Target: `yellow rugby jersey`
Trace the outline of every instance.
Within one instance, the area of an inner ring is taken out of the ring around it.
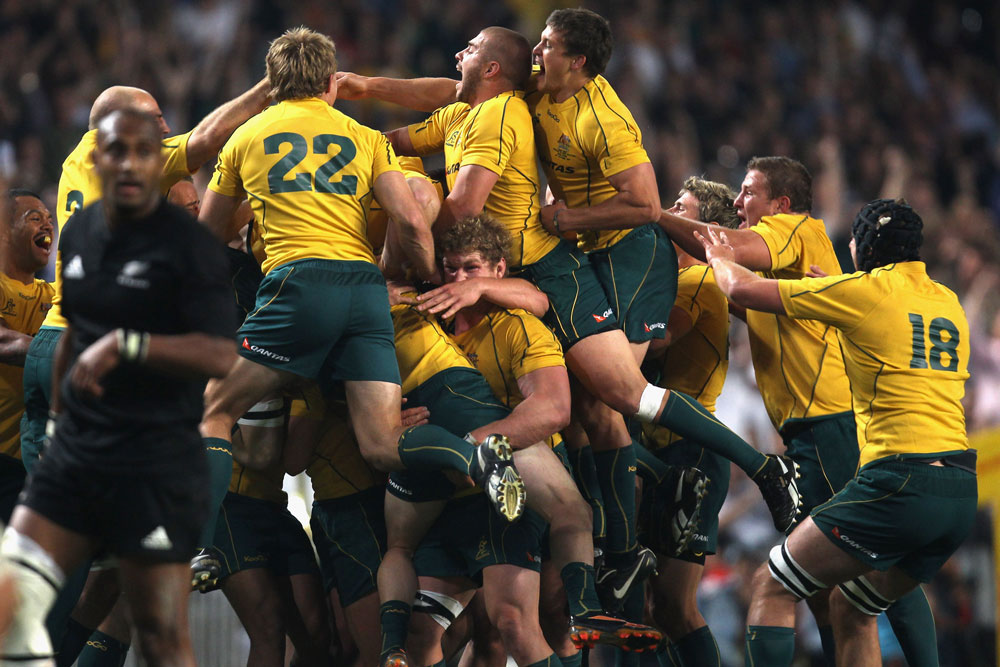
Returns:
[[[661,386],[690,395],[711,412],[715,412],[716,401],[723,388],[728,368],[728,343],[729,319],[727,298],[717,286],[712,268],[702,265],[693,265],[679,270],[677,296],[673,307],[686,313],[693,324],[692,329],[680,339],[673,341],[657,364],[661,369]],[[666,446],[682,438],[667,429],[653,424],[643,424],[643,430],[649,442],[656,448]]]
[[[283,507],[287,505],[287,494],[283,491],[284,469],[281,461],[263,471],[247,468],[239,463],[234,458],[232,475],[229,490],[232,493],[279,504]]]
[[[363,459],[349,422],[347,404],[343,401],[327,400],[321,396],[318,388],[314,387],[305,391],[305,399],[292,401],[291,413],[292,417],[302,417],[321,421],[319,440],[313,458],[306,471],[311,481],[315,501],[328,500],[346,497],[385,483],[385,475],[376,471]]]
[[[512,410],[524,400],[517,383],[519,378],[541,368],[566,366],[561,346],[552,331],[533,315],[522,309],[505,309],[492,312],[483,317],[475,326],[453,337],[476,368],[486,379],[494,395]],[[552,448],[562,442],[562,436],[557,433],[547,439]]]
[[[94,167],[92,153],[96,146],[97,129],[85,133],[76,147],[64,161],[58,186],[56,211],[57,231],[61,232],[72,213],[102,198],[101,182]],[[165,161],[160,182],[161,192],[165,194],[176,183],[191,173],[188,168],[186,150],[192,130],[187,133],[164,139],[161,148]],[[67,323],[60,313],[61,291],[61,257],[57,246],[54,284],[55,294],[51,308],[43,324],[50,327],[66,328]]]
[[[549,182],[556,185],[552,191],[561,193],[569,208],[595,206],[618,194],[607,178],[637,165],[650,162],[642,143],[642,135],[632,115],[605,78],[600,75],[591,80],[572,97],[559,104],[554,103],[549,95],[536,92],[526,97],[536,126],[539,154]],[[578,235],[581,250],[588,251],[610,247],[632,230],[581,231]]]
[[[817,417],[851,411],[850,390],[835,329],[823,322],[792,318],[748,309],[747,318],[752,359],[757,383],[770,418],[776,429],[780,429],[788,420]],[[762,237],[771,253],[771,270],[758,273],[764,277],[776,279],[802,279],[814,264],[831,276],[842,272],[822,221],[803,214],[764,216],[750,229]]]
[[[373,252],[367,237],[367,217],[376,178],[387,171],[400,171],[394,152],[384,135],[355,121],[318,98],[282,101],[250,119],[234,132],[222,150],[209,188],[222,195],[249,198],[265,244],[266,256],[262,269],[265,273],[294,260],[313,259],[374,262]]]
[[[454,367],[474,369],[473,365],[464,355],[461,349],[443,330],[434,315],[418,311],[415,307],[404,304],[392,306],[391,313],[394,327],[396,355],[402,382],[402,393],[405,395],[441,371]]]
[[[487,199],[484,210],[503,224],[514,239],[507,260],[512,269],[537,262],[556,246],[560,240],[544,231],[539,221],[540,199],[540,181],[537,171],[531,117],[521,91],[509,91],[481,103],[474,108],[460,102],[440,108],[423,122],[409,126],[408,135],[416,151],[420,156],[444,150],[448,188],[452,189],[461,166],[478,165],[500,176]]]
[[[860,466],[893,455],[931,455],[964,451],[968,445],[962,400],[968,375],[969,329],[965,314],[954,292],[928,278],[924,262],[913,261],[890,265],[871,271],[821,278],[779,282],[781,300],[789,315],[820,320],[838,328],[852,394],[860,452]]]
[[[0,315],[8,328],[24,334],[35,335],[52,304],[54,292],[53,286],[43,280],[35,279],[32,284],[25,284],[0,272]],[[0,363],[0,453],[20,460],[20,422],[24,408],[23,367]]]

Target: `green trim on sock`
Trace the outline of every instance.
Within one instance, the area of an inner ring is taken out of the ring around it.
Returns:
[[[574,616],[583,616],[590,613],[602,613],[602,607],[595,588],[595,570],[592,566],[582,562],[570,562],[561,569],[560,574],[565,589],[569,607],[569,615]]]
[[[693,398],[681,392],[671,390],[657,423],[687,439],[693,441],[733,462],[751,477],[766,463],[766,456],[755,449],[727,427],[710,412]]]
[[[221,505],[229,489],[232,477],[233,461],[230,442],[220,438],[209,437],[202,439],[209,468],[209,511],[199,537],[198,546],[204,548],[211,547],[214,541],[216,524]]]
[[[562,667],[582,667],[583,655],[583,651],[577,650],[576,652],[568,656],[559,657]]]
[[[709,627],[706,625],[691,632],[677,640],[674,645],[679,664],[683,667],[721,667],[721,657],[718,645]]]
[[[77,663],[77,667],[122,667],[127,657],[130,645],[122,642],[98,630],[95,630],[81,652]]]
[[[577,450],[567,450],[574,479],[582,495],[591,506],[593,513],[593,534],[595,541],[595,545],[602,545],[606,535],[606,518],[600,485],[597,478],[593,452],[589,445]]]
[[[747,627],[745,638],[745,667],[790,667],[794,657],[794,641],[795,633],[793,628],[778,626],[758,626],[752,625]]]
[[[475,458],[475,446],[436,425],[426,424],[405,429],[399,438],[397,448],[400,459],[407,469],[419,471],[432,471],[446,469],[452,469],[471,476]]]
[[[934,618],[923,589],[918,586],[894,602],[886,611],[886,615],[895,634],[909,667],[939,667],[939,656]]]
[[[380,605],[379,614],[382,634],[381,655],[385,655],[389,650],[401,649],[405,647],[411,610],[410,605],[398,600],[390,600]]]
[[[65,629],[59,644],[56,659],[56,667],[70,667],[76,660],[91,635],[96,631],[92,628],[88,628],[71,617],[66,616]],[[82,591],[83,586],[82,582],[72,601],[64,599],[63,604],[69,604],[69,610],[72,610]],[[90,563],[85,564],[88,571]],[[84,583],[86,579],[86,572],[84,572]],[[75,572],[74,577],[79,573]]]
[[[555,653],[553,653],[543,659],[530,664],[526,667],[560,667],[561,661]]]
[[[605,514],[607,525],[607,534],[605,542],[606,562],[610,565],[619,565],[629,561],[637,548],[636,525],[635,479],[637,466],[635,448],[631,445],[616,449],[594,453],[595,467],[605,505]]]

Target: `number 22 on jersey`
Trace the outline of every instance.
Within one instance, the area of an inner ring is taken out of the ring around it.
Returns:
[[[303,135],[291,132],[280,132],[263,139],[264,152],[269,155],[280,154],[284,145],[289,145],[290,149],[269,169],[267,178],[269,189],[272,194],[313,191],[324,193],[348,195],[356,195],[357,187],[357,177],[353,175],[343,175],[336,181],[331,180],[353,160],[357,153],[356,145],[348,137],[332,134],[320,134],[312,138],[312,150],[314,154],[324,155],[329,154],[331,145],[336,145],[340,149],[317,169],[314,174],[307,171],[296,172],[295,170],[308,154],[309,144]]]

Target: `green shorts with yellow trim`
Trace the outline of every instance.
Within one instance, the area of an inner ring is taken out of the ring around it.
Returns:
[[[213,547],[222,555],[222,579],[245,569],[265,568],[279,576],[292,576],[302,574],[319,574],[312,546],[300,522],[285,507],[272,502],[228,492],[222,504],[217,523]]]
[[[332,381],[376,381],[400,383],[394,345],[394,334],[384,279],[375,265],[361,261],[301,260],[279,266],[265,276],[258,291],[255,307],[238,332],[241,355],[252,361],[328,384]]]
[[[336,588],[342,605],[346,607],[377,591],[377,572],[386,548],[386,528],[384,516],[385,488],[375,487],[343,498],[315,501],[312,508],[311,527],[326,591]]]
[[[933,466],[923,462],[892,457],[870,463],[837,494],[811,512],[813,521],[834,544],[873,569],[883,571],[895,566],[918,582],[928,582],[970,533],[974,523],[978,500],[977,478],[973,473],[959,468]]]
[[[529,508],[517,522],[509,523],[493,511],[483,492],[450,501],[415,553],[413,561],[418,575],[434,577],[467,577],[481,585],[483,569],[493,565],[506,564],[539,572],[541,567],[541,543],[547,524],[541,516]]]
[[[407,407],[425,406],[430,410],[429,423],[440,427],[459,437],[464,437],[471,431],[489,423],[503,419],[510,414],[510,410],[497,400],[484,377],[476,369],[457,367],[439,372],[405,395]],[[455,487],[441,472],[405,471],[391,472],[387,490],[395,496],[410,502],[450,499]]]
[[[805,517],[815,507],[827,501],[857,475],[859,452],[854,412],[844,412],[815,418],[788,420],[783,424],[780,432],[786,448],[786,454],[798,464],[801,477],[798,481],[799,492],[803,503],[801,517]]]
[[[555,333],[566,350],[575,343],[588,336],[616,329],[618,324],[613,310],[588,257],[570,242],[563,240],[540,260],[523,268],[513,274],[533,283],[549,297],[550,307],[543,318],[545,322]]]
[[[644,342],[664,338],[667,320],[677,294],[678,267],[676,251],[671,241],[657,224],[652,223],[634,229],[611,247],[590,252],[588,256],[621,328],[630,342]]]
[[[694,467],[702,471],[708,478],[706,494],[703,498],[696,529],[695,535],[684,552],[674,557],[680,560],[703,563],[705,555],[716,553],[718,534],[718,516],[727,495],[730,481],[731,465],[730,461],[693,442],[681,439],[674,442],[667,446],[652,450],[654,455],[668,465]]]

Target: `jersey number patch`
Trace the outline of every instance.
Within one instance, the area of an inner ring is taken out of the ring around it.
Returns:
[[[960,342],[958,329],[949,319],[939,317],[932,319],[925,335],[924,316],[915,313],[908,314],[912,330],[912,353],[910,368],[921,369],[928,369],[928,360],[931,369],[946,371],[958,371],[959,359],[957,353],[957,348]],[[928,355],[925,343],[926,338],[930,340],[931,346]],[[947,355],[947,364],[943,363],[943,355]],[[946,340],[943,334],[947,334]]]
[[[292,178],[286,178],[303,160],[308,152],[308,142],[302,135],[290,132],[282,132],[269,136],[263,140],[265,155],[279,154],[283,145],[290,144],[291,148],[287,154],[280,158],[268,172],[268,184],[271,194],[312,191],[348,195],[355,195],[357,190],[357,177],[353,175],[344,175],[336,182],[330,180],[353,160],[357,153],[356,146],[350,138],[341,135],[323,134],[314,137],[312,143],[313,154],[329,154],[330,145],[337,145],[340,150],[317,169],[314,175],[307,171],[292,173]]]

